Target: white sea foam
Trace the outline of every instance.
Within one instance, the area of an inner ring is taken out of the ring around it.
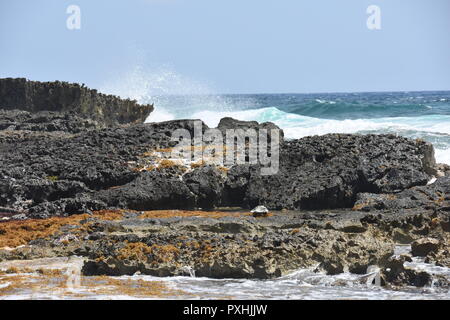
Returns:
[[[175,118],[175,116],[171,113],[164,109],[160,108],[156,108],[150,115],[147,119],[146,122],[161,122],[165,121],[174,120]]]
[[[438,163],[442,163],[450,165],[450,148],[448,149],[436,149],[435,152],[435,156],[436,160]]]
[[[306,269],[300,269],[292,273],[279,278],[266,280],[238,279],[216,279],[201,277],[186,277],[182,276],[168,277],[157,277],[146,275],[139,275],[114,277],[110,279],[121,279],[125,285],[128,280],[163,283],[170,289],[174,289],[173,296],[168,289],[168,295],[164,298],[175,299],[338,299],[450,299],[448,290],[431,286],[420,288],[407,287],[396,290],[391,290],[372,283],[374,277],[379,269],[374,266],[365,274],[342,273],[337,275],[328,275],[314,271],[317,266]],[[78,297],[85,299],[153,299],[158,296],[130,296],[112,292],[110,285],[99,280],[96,284],[84,285],[82,280],[79,286],[69,289],[49,285],[51,281],[44,282],[38,291],[34,289],[38,283],[32,276],[24,280],[30,286],[24,286],[16,290],[10,295],[3,295],[0,299],[72,299]],[[2,268],[30,266],[37,270],[39,268],[65,270],[74,263],[81,262],[80,258],[47,258],[45,259],[8,261],[0,263]],[[404,264],[410,268],[448,279],[450,275],[450,268],[440,267],[433,264],[425,263],[424,258],[413,258],[413,262]],[[8,287],[10,283],[9,279],[18,274],[7,274],[2,276],[0,288]],[[410,246],[397,246],[394,251],[396,255],[410,252]]]

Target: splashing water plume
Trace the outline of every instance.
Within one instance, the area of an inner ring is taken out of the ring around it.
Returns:
[[[136,66],[131,71],[126,73],[117,80],[107,82],[100,91],[136,100],[142,104],[154,104],[155,110],[148,118],[146,122],[155,122],[186,118],[191,118],[195,112],[200,112],[204,110],[221,111],[232,109],[232,101],[229,101],[220,95],[214,94],[214,90],[210,86],[176,72],[170,68],[166,67],[158,68],[154,70],[148,70],[140,66]]]

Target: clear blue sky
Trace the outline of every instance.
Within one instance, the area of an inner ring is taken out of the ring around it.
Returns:
[[[0,77],[26,77],[33,80],[61,80],[84,83],[92,87],[101,87],[110,77],[116,77],[137,65],[142,65],[149,71],[164,66],[180,75],[212,87],[219,93],[331,92],[374,91],[450,90],[450,0],[444,0],[258,0],[72,0],[0,0]],[[73,3],[81,8],[81,30],[71,31],[66,28],[66,8]],[[366,9],[371,3],[381,7],[382,29],[377,31],[368,30]]]

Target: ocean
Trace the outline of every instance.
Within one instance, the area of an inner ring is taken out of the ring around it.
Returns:
[[[136,99],[142,103],[155,103],[155,111],[148,117],[147,122],[153,122],[177,119],[202,119],[209,127],[215,127],[223,117],[229,116],[241,120],[255,120],[259,122],[272,121],[284,130],[286,138],[291,139],[314,135],[321,135],[329,133],[390,133],[412,138],[420,138],[432,143],[435,147],[437,162],[450,164],[450,91],[422,92],[348,93],[294,94],[245,94],[223,95],[201,94],[178,95],[140,96]]]
[[[412,287],[405,287],[393,289],[380,286],[377,279],[379,270],[363,275],[345,273],[334,275],[329,275],[314,272],[314,267],[309,269],[301,269],[282,277],[269,280],[235,279],[216,279],[191,276],[159,277],[138,274],[130,276],[110,277],[81,277],[78,285],[72,286],[67,286],[65,277],[50,274],[38,276],[34,274],[8,274],[0,275],[0,290],[18,279],[24,283],[17,287],[15,294],[2,297],[0,299],[139,299],[173,299],[192,300],[231,299],[292,300],[304,299],[309,300],[325,299],[340,300],[408,300],[412,299],[427,300],[450,300],[450,293],[448,289],[436,286],[434,281],[428,286],[420,288]],[[406,267],[420,272],[425,271],[435,277],[450,278],[450,268],[441,267],[424,262],[424,258],[413,257],[412,262],[405,263]],[[51,270],[65,269],[69,266],[81,267],[80,258],[48,258],[33,260],[33,265],[37,268],[41,267]],[[29,265],[30,261],[6,261],[0,263],[0,267],[9,267],[14,266],[18,268]],[[167,291],[163,296],[147,295],[145,289],[149,291],[153,287],[163,286]],[[411,252],[410,246],[400,245],[395,248],[395,255]]]

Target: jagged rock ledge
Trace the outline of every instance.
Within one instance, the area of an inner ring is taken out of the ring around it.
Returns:
[[[67,113],[75,116],[89,119],[95,121],[99,124],[105,126],[130,123],[142,123],[153,110],[153,105],[139,105],[135,101],[127,99],[122,99],[116,96],[99,93],[97,90],[90,89],[82,85],[58,81],[52,82],[46,82],[30,81],[24,78],[5,78],[0,80],[0,108],[6,110],[20,110],[32,113],[44,111]],[[25,117],[32,117],[31,115],[24,113],[20,114]]]

